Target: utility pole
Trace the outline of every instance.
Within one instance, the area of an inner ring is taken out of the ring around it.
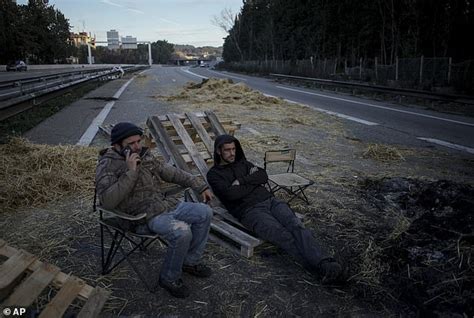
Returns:
[[[87,43],[88,53],[88,64],[91,65],[92,63],[92,58],[91,47],[90,43]]]
[[[148,58],[149,66],[153,65],[152,64],[152,59],[151,48],[151,44],[152,43],[148,42],[148,53],[149,57]]]

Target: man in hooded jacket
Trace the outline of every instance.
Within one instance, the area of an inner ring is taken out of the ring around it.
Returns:
[[[293,257],[307,269],[315,272],[322,277],[322,282],[329,284],[339,281],[342,270],[341,266],[334,259],[327,256],[319,246],[310,231],[303,226],[301,222],[287,204],[277,199],[264,187],[268,180],[268,176],[265,170],[258,167],[247,161],[239,141],[235,137],[228,135],[221,135],[216,138],[214,146],[214,165],[207,174],[207,180],[213,191],[233,216],[260,238],[270,242],[281,248]]]
[[[184,171],[162,162],[153,157],[148,148],[141,146],[142,129],[131,123],[123,122],[115,125],[111,133],[111,147],[101,151],[96,171],[96,188],[99,205],[106,209],[116,209],[132,215],[146,213],[146,221],[142,224],[131,224],[132,230],[140,230],[147,229],[158,234],[168,242],[168,248],[160,270],[159,284],[174,296],[181,298],[189,296],[190,292],[181,279],[182,271],[186,272],[199,277],[210,277],[211,269],[200,262],[208,237],[212,214],[212,210],[208,205],[201,203],[180,202],[172,197],[168,197],[161,191],[160,186],[161,181],[173,183],[186,187],[190,187],[202,194],[205,203],[214,198],[204,181]]]

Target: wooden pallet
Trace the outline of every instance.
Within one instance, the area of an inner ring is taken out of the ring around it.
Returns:
[[[240,128],[240,124],[234,124],[227,122],[225,126],[221,123],[212,111],[178,114],[169,114],[161,116],[153,116],[148,119],[147,125],[150,136],[157,148],[166,160],[185,171],[203,176],[205,181],[209,168],[213,163],[214,141],[216,136],[228,133],[233,133],[236,129]],[[242,256],[249,257],[253,256],[254,248],[263,243],[263,241],[255,237],[239,222],[223,208],[222,204],[216,199],[213,205],[214,215],[211,225],[212,232],[210,238],[220,244],[237,252]],[[197,202],[198,196],[194,195],[193,199]]]
[[[59,290],[54,297],[43,309],[38,317],[62,317],[68,308],[75,299],[79,299],[85,302],[80,311],[77,317],[98,317],[104,305],[110,294],[107,290],[98,287],[94,288],[86,284],[82,279],[63,273],[57,267],[41,261],[35,256],[25,251],[16,249],[8,245],[4,240],[0,239],[0,255],[7,258],[6,262],[0,263],[0,296],[1,308],[16,308],[20,307],[27,308],[33,304],[42,291],[49,287],[55,287]]]

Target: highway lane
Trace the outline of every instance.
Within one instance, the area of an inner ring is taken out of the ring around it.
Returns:
[[[440,145],[465,152],[474,154],[474,118],[436,112],[423,109],[392,104],[387,102],[375,101],[347,95],[280,84],[268,79],[199,68],[182,68],[182,72],[198,80],[207,77],[230,78],[237,82],[243,82],[249,86],[266,94],[283,98],[295,102],[307,105],[321,111],[329,112],[348,120],[348,126],[356,138],[366,141],[395,143],[408,145],[427,146]]]
[[[359,139],[365,142],[374,142],[422,147],[434,147],[455,153],[472,154],[474,147],[474,119],[413,108],[328,92],[301,88],[279,84],[268,79],[237,74],[223,73],[203,68],[169,67],[155,66],[143,72],[143,76],[137,75],[122,91],[118,99],[111,102],[103,102],[101,109],[107,107],[108,111],[102,114],[102,118],[99,123],[111,124],[125,120],[143,124],[151,114],[161,114],[174,111],[172,106],[155,96],[174,95],[188,81],[198,82],[207,77],[228,77],[237,82],[241,81],[263,93],[307,105],[320,111],[329,112],[343,118],[346,124],[346,135],[350,138]],[[67,111],[80,108],[83,116],[91,119],[99,115],[97,100],[89,102],[86,98],[80,101],[80,107],[70,107],[63,110],[62,116],[68,118]],[[114,90],[106,95],[113,96],[128,80],[123,79],[119,85],[111,83],[105,85],[116,85]],[[62,127],[64,131],[62,142],[78,134],[66,131],[72,127]],[[64,126],[60,119],[56,124],[53,117],[46,121],[51,128]],[[90,120],[89,124],[97,125],[97,121]],[[69,143],[76,143],[79,141],[71,139]],[[419,138],[436,139],[427,141]],[[85,129],[77,128],[84,134]],[[451,144],[439,145],[434,142]],[[258,127],[250,127],[258,131]],[[457,150],[452,147],[462,147]]]

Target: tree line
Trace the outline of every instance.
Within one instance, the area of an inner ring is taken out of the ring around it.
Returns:
[[[12,60],[24,60],[31,64],[45,64],[66,63],[71,56],[78,57],[80,63],[87,63],[87,46],[75,47],[70,39],[70,25],[68,19],[57,9],[44,0],[29,0],[27,5],[17,5],[13,0],[0,0],[0,64],[5,64]],[[99,46],[92,50],[92,54],[96,63],[127,64],[139,63],[144,64],[148,63],[148,46],[139,44],[137,50],[109,50],[105,47]],[[167,63],[174,51],[174,45],[163,40],[151,42],[153,63]]]
[[[474,2],[470,0],[345,0],[336,1],[324,0],[244,0],[242,9],[232,20],[224,44],[223,57],[226,62],[257,60],[299,60],[315,58],[320,59],[329,58],[346,59],[355,64],[359,58],[377,58],[381,64],[392,64],[397,57],[413,57],[423,55],[429,57],[451,57],[456,60],[474,59],[474,45],[469,35],[474,28]],[[225,29],[225,20],[229,18],[228,12],[223,11],[218,25]]]

